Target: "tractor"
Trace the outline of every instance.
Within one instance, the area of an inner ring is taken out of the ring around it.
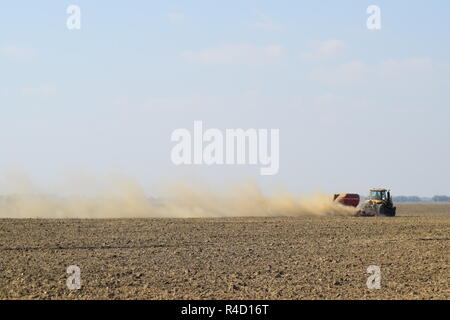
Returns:
[[[396,213],[396,208],[393,203],[391,195],[390,190],[384,189],[370,189],[368,198],[361,205],[358,209],[357,216],[388,216],[393,217]]]

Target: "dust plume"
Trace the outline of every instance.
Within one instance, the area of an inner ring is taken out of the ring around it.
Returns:
[[[251,182],[229,186],[220,189],[209,186],[176,183],[164,188],[159,197],[150,199],[137,183],[131,180],[123,179],[114,183],[114,187],[98,192],[95,196],[79,195],[62,196],[46,195],[41,192],[34,186],[27,185],[26,179],[21,179],[20,189],[14,193],[0,195],[0,218],[195,218],[218,217],[260,217],[283,216],[326,215],[350,215],[356,212],[354,208],[346,207],[332,201],[332,196],[320,193],[305,197],[295,195],[287,191],[280,191],[267,196],[255,183]]]

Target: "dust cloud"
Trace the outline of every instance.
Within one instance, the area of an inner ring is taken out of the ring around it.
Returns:
[[[256,183],[249,182],[216,188],[206,185],[197,185],[185,183],[173,183],[165,186],[158,197],[149,197],[138,183],[128,179],[122,179],[111,184],[107,190],[97,190],[96,195],[89,195],[75,194],[60,196],[44,193],[27,179],[22,177],[0,189],[0,218],[197,218],[220,217],[254,217],[324,215],[351,215],[355,213],[355,209],[341,205],[332,201],[332,195],[318,193],[308,196],[298,196],[287,191],[279,191],[269,195],[263,193]]]

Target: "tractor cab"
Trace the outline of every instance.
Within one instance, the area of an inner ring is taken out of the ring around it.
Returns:
[[[369,195],[368,200],[375,203],[380,203],[384,201],[390,200],[390,193],[388,190],[384,189],[370,189],[369,191]]]

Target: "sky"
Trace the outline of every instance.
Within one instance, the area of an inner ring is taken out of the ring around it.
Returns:
[[[254,180],[264,188],[281,185],[294,192],[355,192],[365,194],[370,187],[386,187],[393,190],[393,194],[429,196],[450,193],[450,40],[450,3],[446,1],[282,1],[169,1],[86,1],[29,1],[17,0],[1,3],[0,8],[0,178],[20,171],[42,186],[58,186],[68,177],[81,174],[97,176],[120,174],[136,180],[148,191],[163,181],[175,181],[186,176],[200,178],[216,185],[226,180]],[[280,129],[280,168],[277,175],[261,176],[258,166],[247,165],[233,166],[215,165],[175,166],[170,157],[172,148],[171,133],[178,128],[193,129],[194,120],[201,120],[206,128]],[[378,5],[381,11],[381,30],[369,30],[366,26],[368,5]],[[66,11],[69,5],[77,5],[81,11],[81,29],[69,30],[66,23],[70,15]]]

